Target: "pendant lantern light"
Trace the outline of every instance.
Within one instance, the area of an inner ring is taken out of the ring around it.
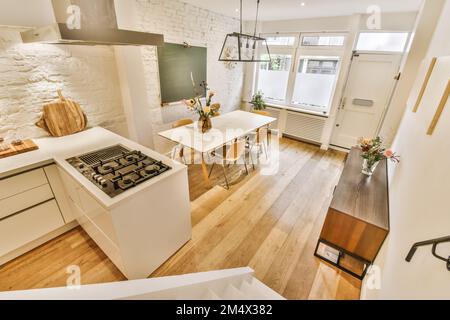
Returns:
[[[266,39],[261,37],[256,36],[257,30],[259,11],[260,0],[257,0],[257,5],[255,26],[253,35],[243,34],[243,0],[240,0],[240,33],[235,32],[227,35],[223,45],[219,60],[225,62],[271,62],[271,59],[268,45]]]

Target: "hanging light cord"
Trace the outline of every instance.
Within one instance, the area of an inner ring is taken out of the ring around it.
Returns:
[[[240,0],[240,33],[243,34],[243,0]],[[259,12],[260,0],[257,0],[257,4],[256,15],[254,31],[254,36],[256,37],[258,21],[259,16]]]
[[[242,35],[243,31],[243,0],[240,0],[240,32]]]
[[[257,0],[257,6],[256,15],[255,24],[254,33],[254,37],[256,37],[257,30],[258,20],[259,12],[260,0]]]

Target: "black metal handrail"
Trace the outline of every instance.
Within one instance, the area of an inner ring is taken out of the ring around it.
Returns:
[[[450,242],[450,236],[446,237],[444,237],[430,240],[421,242],[415,243],[410,250],[406,258],[407,263],[408,262],[412,262],[411,261],[415,253],[419,247],[428,246],[428,245],[432,245],[432,253],[434,257],[447,263],[447,268],[450,272],[450,256],[447,258],[441,257],[443,256],[438,255],[436,251],[439,244],[444,243]]]

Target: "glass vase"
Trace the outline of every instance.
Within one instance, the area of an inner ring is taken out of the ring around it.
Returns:
[[[198,122],[198,126],[202,133],[206,133],[207,132],[212,128],[212,124],[211,119],[210,117],[200,117],[200,118]]]
[[[379,161],[375,162],[376,163],[370,162],[366,159],[364,159],[362,171],[363,174],[368,176],[372,176],[376,169],[379,163]]]

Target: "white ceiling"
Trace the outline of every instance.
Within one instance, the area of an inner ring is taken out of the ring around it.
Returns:
[[[366,13],[368,7],[372,5],[377,5],[381,7],[382,12],[397,12],[418,11],[422,0],[261,0],[260,15],[260,20],[280,20],[297,19],[318,17],[343,16],[359,13]],[[239,18],[239,0],[181,0],[184,2],[228,16]],[[243,14],[245,20],[254,20],[256,12],[256,0],[243,0],[244,6]]]

